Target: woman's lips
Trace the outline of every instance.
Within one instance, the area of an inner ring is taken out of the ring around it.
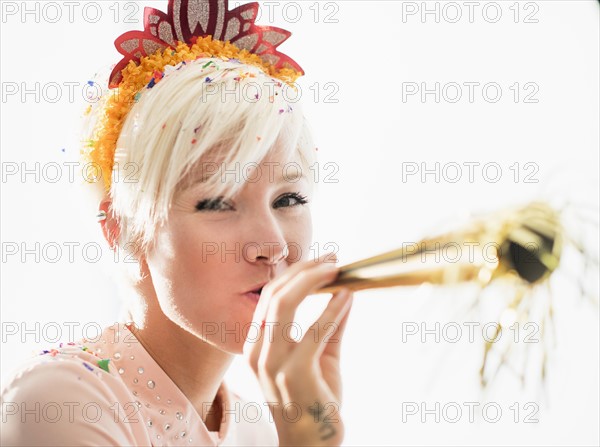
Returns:
[[[260,293],[254,292],[247,292],[243,295],[245,296],[249,299],[257,303],[260,297]]]
[[[245,296],[249,299],[253,301],[255,303],[257,303],[264,287],[267,283],[269,281],[263,281],[262,283],[256,284],[255,284],[254,288],[253,288],[242,294]]]

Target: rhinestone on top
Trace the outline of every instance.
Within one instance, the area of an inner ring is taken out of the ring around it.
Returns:
[[[176,412],[176,417],[178,420],[182,420],[183,418],[183,416],[181,412]]]
[[[147,383],[148,388],[150,389],[154,389],[155,387],[155,382],[153,380],[149,380]]]
[[[138,373],[141,374],[145,371],[144,370],[143,367],[139,367],[138,369]]]

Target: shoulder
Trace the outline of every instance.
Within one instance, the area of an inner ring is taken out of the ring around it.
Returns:
[[[123,387],[115,377],[98,366],[96,357],[90,353],[78,352],[74,346],[70,352],[57,350],[49,351],[42,355],[30,358],[12,373],[2,390],[1,398],[3,426],[1,436],[1,445],[132,445],[135,441],[130,427],[122,422],[118,406],[127,396]]]
[[[38,356],[29,358],[14,371],[1,391],[3,400],[19,397],[31,397],[35,396],[38,401],[43,398],[50,400],[56,398],[63,400],[70,396],[81,396],[81,392],[86,396],[93,396],[99,399],[103,396],[108,397],[113,391],[104,380],[109,375],[99,367],[96,361],[89,353],[87,357],[78,355],[70,356],[60,354],[53,356]]]

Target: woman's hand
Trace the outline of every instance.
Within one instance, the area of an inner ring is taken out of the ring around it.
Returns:
[[[343,289],[333,295],[325,310],[299,341],[295,341],[291,335],[296,310],[304,298],[335,279],[339,269],[331,262],[325,262],[325,257],[336,259],[329,253],[315,261],[297,262],[263,288],[260,299],[254,314],[253,326],[261,326],[259,335],[253,339],[247,338],[243,349],[252,369],[257,376],[269,405],[277,429],[280,445],[311,445],[340,446],[343,440],[344,428],[340,413],[342,386],[340,372],[340,354],[341,340],[352,303],[352,291]]]

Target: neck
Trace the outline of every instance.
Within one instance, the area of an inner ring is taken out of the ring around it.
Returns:
[[[161,310],[153,288],[144,286],[143,282],[136,287],[134,300],[139,304],[130,307],[127,314],[128,320],[134,322],[136,330],[133,332],[136,337],[157,363],[173,381],[193,405],[197,412],[205,423],[209,431],[219,431],[222,405],[216,399],[216,395],[228,368],[233,360],[233,354],[225,352],[212,345],[173,322]]]

